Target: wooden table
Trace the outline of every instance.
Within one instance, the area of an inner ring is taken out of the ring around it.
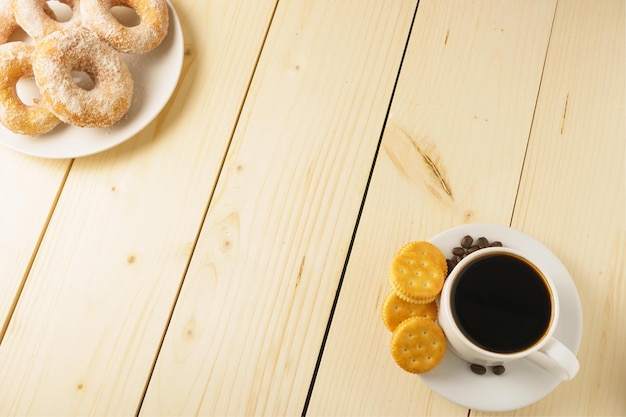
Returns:
[[[401,371],[388,354],[389,334],[380,321],[380,304],[388,290],[387,267],[398,247],[411,240],[424,240],[453,226],[478,222],[508,225],[537,238],[553,251],[568,269],[581,297],[584,323],[578,376],[514,415],[626,415],[626,198],[624,1],[618,0],[584,1],[332,0],[172,0],[182,24],[186,44],[183,71],[176,91],[159,117],[126,143],[92,156],[63,160],[29,157],[2,146],[0,157],[0,415],[146,415],[468,415],[468,410],[435,394],[416,376]]]

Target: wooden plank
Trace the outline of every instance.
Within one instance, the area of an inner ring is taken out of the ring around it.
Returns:
[[[374,172],[308,409],[308,415],[468,415],[468,410],[443,399],[429,389],[417,376],[406,373],[396,366],[389,352],[390,334],[381,321],[381,304],[390,289],[387,279],[388,266],[396,251],[408,241],[426,239],[449,227],[468,222],[487,222],[508,224],[513,208],[554,13],[555,2],[445,1],[421,0],[419,8]]]
[[[1,341],[26,275],[30,267],[44,229],[50,216],[70,164],[68,160],[43,160],[19,154],[3,147],[0,152],[0,222],[0,341]]]
[[[626,319],[624,305],[626,301],[626,139],[625,125],[626,75],[624,2],[619,0],[606,0],[595,2],[575,1],[559,2],[522,180],[512,224],[529,232],[546,243],[566,265],[578,289],[583,307],[583,338],[578,357],[581,364],[580,374],[572,381],[560,384],[550,396],[532,406],[518,411],[515,415],[626,415],[626,380],[623,373],[626,368]]]
[[[156,120],[129,142],[108,152],[75,161],[70,172],[18,305],[0,348],[0,415],[131,415],[137,411],[185,271],[259,54],[275,5],[274,1],[179,1],[174,2],[182,22],[187,48],[183,74],[174,97]]]
[[[142,415],[296,415],[301,413],[363,195],[415,7],[416,1],[350,1],[280,2],[229,153],[141,411]]]

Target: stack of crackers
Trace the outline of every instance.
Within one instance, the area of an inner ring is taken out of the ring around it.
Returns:
[[[435,301],[441,291],[448,269],[445,256],[437,247],[427,241],[415,241],[404,246],[395,256],[390,266],[389,279],[392,290],[385,299],[382,309],[382,317],[385,325],[392,333],[390,349],[393,359],[405,371],[418,374],[430,371],[440,363],[446,351],[446,341],[444,333],[437,323],[437,306]]]

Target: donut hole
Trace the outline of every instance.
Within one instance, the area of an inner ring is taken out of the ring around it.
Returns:
[[[85,91],[89,91],[93,89],[95,85],[94,77],[85,71],[77,70],[72,70],[71,73],[72,79],[77,86]]]
[[[21,77],[16,84],[16,92],[18,97],[23,104],[27,106],[34,106],[41,100],[42,96],[38,87],[33,77]]]
[[[126,27],[134,27],[139,26],[140,22],[140,18],[136,11],[132,8],[125,6],[113,6],[110,10],[113,17],[122,25]]]
[[[53,19],[60,23],[71,21],[73,14],[72,8],[67,4],[61,1],[55,0],[57,1],[46,1],[44,8],[44,12]]]

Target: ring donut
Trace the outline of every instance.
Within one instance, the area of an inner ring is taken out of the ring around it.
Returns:
[[[66,5],[71,9],[72,14],[69,20],[62,22],[55,20],[55,15],[48,5],[46,0],[11,0],[12,9],[15,16],[15,20],[30,37],[36,41],[40,40],[46,36],[56,31],[73,27],[80,25],[81,20],[80,7],[80,0],[56,0]]]
[[[31,106],[24,104],[17,94],[17,82],[22,78],[33,78],[32,58],[34,51],[34,46],[21,42],[11,42],[0,47],[0,66],[4,73],[0,80],[0,122],[8,129],[15,133],[26,135],[35,136],[47,133],[59,124],[60,120],[40,101]]]
[[[81,7],[84,24],[108,42],[116,49],[123,52],[134,54],[142,54],[151,50],[160,44],[167,34],[169,23],[169,11],[165,0],[81,0]],[[118,22],[111,12],[111,7],[121,6],[133,9],[139,17],[140,22],[137,26],[127,27]]]
[[[15,30],[19,27],[15,19],[11,6],[11,0],[0,0],[0,44],[6,43]]]
[[[37,44],[33,61],[33,70],[45,105],[64,122],[81,127],[108,127],[120,120],[127,112],[131,104],[133,92],[133,80],[130,72],[121,55],[106,43],[100,40],[96,34],[82,26],[65,31],[55,32],[45,38]],[[85,72],[93,82],[93,88],[88,90],[81,87],[73,80],[72,71]]]

